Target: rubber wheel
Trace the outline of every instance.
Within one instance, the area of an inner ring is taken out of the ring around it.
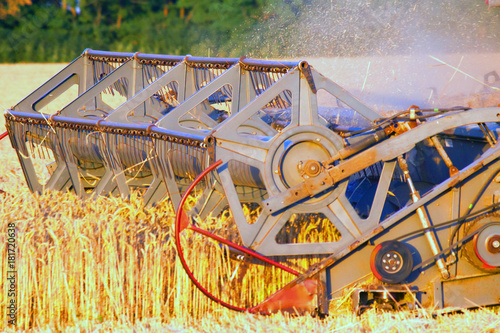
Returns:
[[[413,260],[411,252],[407,245],[398,241],[386,241],[376,246],[371,255],[370,262],[371,269],[375,277],[384,283],[395,284],[401,283],[403,281],[411,274],[413,267]]]

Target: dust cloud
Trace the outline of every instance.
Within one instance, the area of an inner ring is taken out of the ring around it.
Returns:
[[[481,0],[462,0],[446,1],[424,0],[384,0],[310,1],[309,0],[275,2],[265,11],[262,22],[251,35],[253,39],[260,40],[263,49],[254,48],[250,51],[289,57],[319,56],[323,57],[344,56],[394,55],[408,55],[434,53],[454,53],[471,52],[475,53],[500,52],[500,7],[490,7]]]
[[[245,43],[246,54],[254,57],[306,59],[323,74],[341,85],[370,106],[379,111],[387,111],[408,108],[411,104],[423,107],[449,107],[459,105],[477,107],[497,105],[500,101],[491,97],[499,92],[500,80],[496,74],[500,72],[500,7],[490,7],[481,0],[464,0],[444,1],[424,0],[308,1],[304,0],[276,2],[269,6],[263,16],[263,22],[252,31]]]

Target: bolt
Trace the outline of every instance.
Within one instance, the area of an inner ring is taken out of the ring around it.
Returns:
[[[319,142],[320,140],[320,138],[316,138],[316,141]]]
[[[489,252],[494,254],[499,253],[500,253],[500,235],[491,235],[486,241],[486,247]]]
[[[410,111],[410,119],[415,119],[415,110],[416,112],[415,108],[411,108]]]
[[[304,174],[310,177],[317,177],[320,172],[320,165],[318,161],[313,160],[309,160],[303,164],[302,161],[298,164],[299,171],[304,170]]]
[[[274,173],[277,174],[279,173],[279,170],[275,170]]]

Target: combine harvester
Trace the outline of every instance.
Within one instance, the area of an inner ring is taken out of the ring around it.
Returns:
[[[436,309],[480,307],[500,303],[500,150],[497,144],[500,118],[500,107],[480,108],[420,109],[416,107],[384,117],[359,101],[338,85],[320,74],[306,62],[284,62],[247,59],[204,58],[106,52],[86,50],[81,56],[11,109],[5,111],[8,134],[17,153],[30,190],[34,192],[71,189],[83,198],[111,194],[129,195],[132,189],[140,190],[147,205],[169,198],[176,208],[176,243],[180,259],[188,274],[199,289],[213,300],[232,309],[257,313],[281,311],[327,314],[330,300],[352,287],[354,310],[359,313],[370,306],[398,309],[405,305]],[[182,235],[186,229],[210,238],[226,251],[228,261],[273,268],[295,277],[281,289],[258,304],[235,305],[200,283],[184,254]],[[335,236],[320,242],[308,241],[308,233],[323,231],[307,229],[308,217],[325,221],[322,228],[334,231]],[[231,218],[222,233],[200,227],[200,221],[225,214],[229,209]],[[75,95],[71,102],[56,112],[41,112],[62,94],[72,89]],[[316,262],[305,270],[285,264],[292,258],[314,258]],[[185,209],[184,203],[192,191],[196,192],[196,203]],[[35,158],[47,164],[48,173],[37,166]],[[105,100],[111,96],[116,105]]]

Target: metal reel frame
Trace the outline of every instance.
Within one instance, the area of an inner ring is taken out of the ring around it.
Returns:
[[[219,177],[230,207],[245,245],[266,255],[285,255],[326,254],[342,248],[362,233],[349,220],[339,218],[335,202],[345,191],[348,182],[342,182],[335,187],[313,198],[300,203],[286,210],[268,213],[263,209],[255,223],[249,224],[246,220],[241,207],[243,201],[236,191],[235,175],[237,171],[230,169],[229,162],[233,160],[259,171],[266,197],[275,196],[290,187],[283,179],[283,167],[295,167],[305,153],[306,160],[315,160],[321,168],[321,162],[336,154],[343,146],[342,138],[324,126],[317,108],[316,89],[324,89],[347,104],[357,106],[360,114],[370,120],[377,119],[379,115],[365,107],[347,93],[336,95],[339,87],[303,64],[289,73],[251,102],[243,109],[220,125],[214,128],[211,135],[214,139],[215,158],[224,160],[224,164],[218,168]],[[341,241],[325,243],[309,243],[277,244],[275,237],[294,213],[322,213],[332,223],[342,236]],[[275,130],[272,137],[239,133],[237,129],[250,119],[260,121],[258,114],[271,101],[284,91],[291,91],[290,123],[280,131]],[[293,152],[293,147],[304,145],[303,149]],[[296,175],[292,177],[294,185],[300,181]],[[263,205],[262,198],[255,203]]]

